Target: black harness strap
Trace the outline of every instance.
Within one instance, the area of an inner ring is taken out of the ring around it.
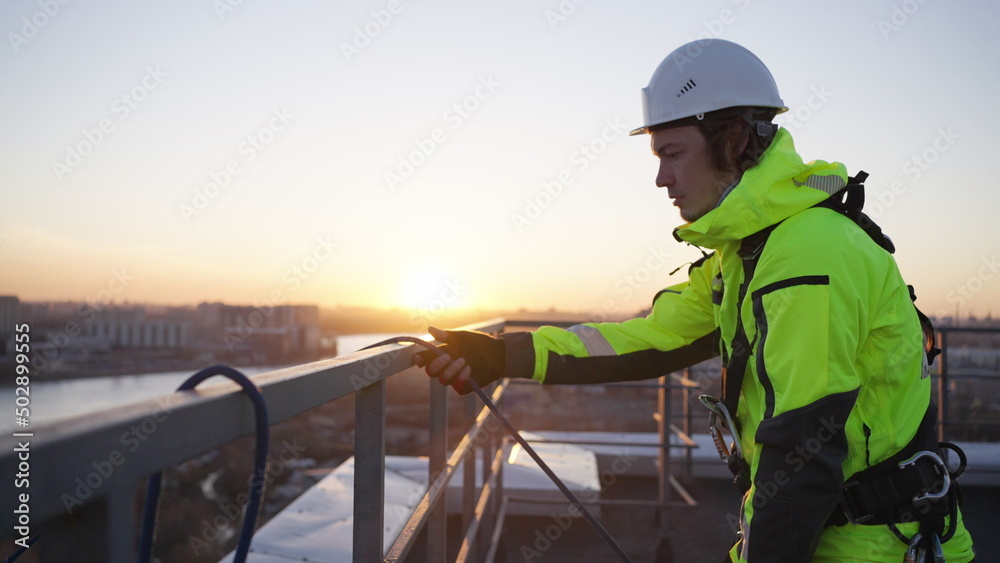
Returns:
[[[740,394],[752,346],[743,325],[742,310],[744,301],[758,261],[764,247],[771,233],[781,223],[779,222],[744,238],[737,253],[743,261],[743,280],[739,288],[736,332],[731,346],[732,352],[724,366],[722,376],[723,380],[722,401],[735,420]],[[867,172],[859,171],[857,175],[849,178],[845,187],[813,207],[824,207],[841,213],[856,223],[881,247],[892,254],[895,249],[893,243],[882,231],[880,227],[862,211],[865,199],[864,182],[868,176]],[[918,310],[925,333],[930,327],[930,334],[934,336],[929,319]],[[930,361],[937,352],[932,352],[930,345],[927,352]],[[738,429],[731,429],[735,433]]]
[[[749,339],[743,323],[742,308],[762,250],[777,223],[743,239],[737,253],[743,261],[743,279],[738,291],[736,330],[731,346],[732,351],[724,362],[722,370],[722,406],[729,412],[733,427],[728,429],[738,443],[740,431],[737,410],[740,394],[753,344]],[[750,470],[749,463],[735,452],[729,455],[723,455],[727,465],[734,478],[734,482],[740,492],[745,493],[751,486]]]
[[[731,347],[732,351],[722,373],[722,400],[737,426],[736,415],[740,394],[752,346],[743,324],[742,308],[762,250],[777,223],[743,239],[737,254],[743,261],[743,279],[738,291],[736,331]],[[739,428],[730,428],[735,437]]]
[[[864,182],[869,174],[860,170],[857,175],[849,178],[846,186],[825,200],[815,205],[814,207],[822,207],[834,210],[846,216],[856,223],[877,244],[890,253],[894,253],[895,247],[891,240],[871,218],[862,212],[865,200]]]

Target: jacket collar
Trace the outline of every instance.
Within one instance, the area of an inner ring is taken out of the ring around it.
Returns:
[[[738,241],[762,229],[777,223],[824,200],[846,184],[848,176],[844,165],[836,162],[815,161],[805,164],[795,150],[791,134],[783,127],[777,133],[771,145],[763,154],[759,163],[745,172],[739,182],[715,208],[695,222],[683,224],[675,229],[675,238],[703,247],[718,249],[730,241]]]

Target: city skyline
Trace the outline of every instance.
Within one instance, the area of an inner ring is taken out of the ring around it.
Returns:
[[[423,321],[423,324],[410,322],[408,327],[416,332],[430,326],[437,326],[434,320],[442,318],[455,318],[468,319],[470,323],[482,319],[473,315],[511,315],[508,319],[515,321],[526,315],[558,321],[575,319],[585,322],[619,321],[647,313],[649,308],[625,311],[612,315],[599,309],[585,310],[546,308],[531,309],[523,307],[510,308],[464,307],[447,307],[434,304],[430,307],[417,308],[395,305],[386,306],[347,304],[323,305],[315,303],[298,301],[279,303],[266,301],[248,302],[221,300],[171,303],[139,301],[109,302],[77,300],[22,300],[17,296],[0,295],[0,299],[18,299],[22,306],[46,308],[57,311],[54,316],[73,314],[89,319],[101,312],[141,310],[152,319],[178,312],[194,312],[206,306],[242,307],[252,309],[266,310],[278,307],[316,307],[320,313],[359,311],[369,313],[383,312],[404,314]],[[990,309],[980,314],[974,311],[930,316],[938,321],[953,322],[953,320],[991,323],[1000,321],[1000,317]]]
[[[393,308],[575,311],[600,319],[640,312],[661,288],[684,281],[685,264],[701,256],[697,249],[674,242],[671,232],[681,221],[663,190],[655,188],[647,137],[626,136],[641,118],[639,91],[667,52],[687,41],[722,38],[746,45],[770,67],[789,111],[779,117],[805,159],[836,160],[869,173],[867,211],[895,241],[902,276],[916,288],[919,307],[931,316],[985,316],[1000,313],[1000,224],[992,217],[1000,198],[989,186],[993,131],[1000,117],[990,111],[1000,53],[990,25],[1000,14],[1000,5],[977,3],[936,4],[905,0],[803,4],[730,0],[672,5],[655,2],[518,1],[485,7],[452,0],[277,4],[218,2],[194,5],[53,2],[6,2],[0,9],[7,44],[0,54],[8,78],[0,92],[5,205],[0,214],[0,294],[18,295],[23,301],[69,300],[176,305],[215,301]]]

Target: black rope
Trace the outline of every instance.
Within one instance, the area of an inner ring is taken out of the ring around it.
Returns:
[[[588,522],[616,553],[622,561],[630,563],[632,561],[611,535],[558,477],[505,417],[501,413],[489,396],[471,377],[468,382],[473,390],[519,445],[527,452],[543,471],[567,498],[583,515]],[[446,354],[432,343],[415,337],[400,336],[388,339],[366,347],[361,350],[386,345],[407,342],[426,348],[439,356]]]
[[[257,438],[254,472],[250,487],[250,493],[243,520],[239,539],[233,561],[240,563],[244,562],[248,554],[264,490],[267,459],[269,448],[269,422],[266,404],[260,389],[247,377],[235,369],[222,365],[216,365],[202,370],[193,375],[180,386],[177,391],[191,390],[208,378],[217,375],[222,375],[238,383],[250,398],[254,406]],[[150,477],[147,486],[145,506],[139,551],[137,561],[144,563],[150,561],[156,525],[156,517],[162,479],[162,471]]]

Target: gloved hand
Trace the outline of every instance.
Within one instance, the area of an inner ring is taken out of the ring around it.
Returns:
[[[482,387],[504,377],[505,371],[505,345],[503,340],[483,333],[471,331],[447,331],[430,327],[429,332],[438,341],[444,344],[438,347],[446,355],[436,356],[430,351],[419,352],[413,356],[413,364],[424,367],[428,375],[436,378],[444,385],[450,385],[462,395],[473,391],[468,382],[470,377]]]

